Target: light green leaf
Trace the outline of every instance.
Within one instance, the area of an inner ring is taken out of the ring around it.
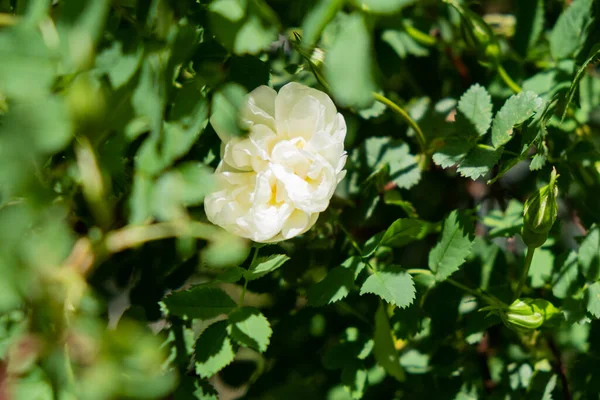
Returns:
[[[428,222],[422,220],[411,218],[400,218],[392,223],[385,232],[379,245],[393,247],[401,247],[413,241],[423,239],[429,231],[430,225]]]
[[[587,309],[595,318],[600,318],[600,282],[596,282],[588,287],[587,292]]]
[[[600,279],[600,229],[595,224],[588,232],[579,249],[578,257],[578,261],[582,272],[588,281],[594,282]]]
[[[273,255],[266,257],[260,257],[251,265],[249,269],[245,274],[245,278],[249,281],[254,280],[260,278],[269,273],[277,269],[290,259],[287,255],[283,254]]]
[[[562,118],[564,119],[579,83],[583,77],[584,73],[587,69],[589,64],[598,59],[600,55],[600,43],[596,43],[592,48],[589,53],[587,58],[584,62],[578,69],[566,95],[566,104],[564,105],[564,109]]]
[[[474,226],[468,215],[458,210],[453,210],[444,221],[441,239],[431,251],[429,255],[429,266],[438,281],[443,281],[455,272],[465,261],[466,257],[470,254],[472,245],[474,240]]]
[[[484,217],[483,222],[487,227],[491,228],[488,234],[490,238],[503,236],[504,237],[510,237],[520,232],[523,224],[523,204],[515,199],[511,199],[508,204],[504,212],[497,210],[490,211],[488,215]]]
[[[462,129],[475,130],[478,136],[483,136],[489,128],[492,121],[492,106],[491,97],[484,87],[474,83],[461,97],[458,104],[458,112],[456,116],[456,129]],[[465,133],[459,133],[460,137]]]
[[[377,90],[371,63],[371,56],[373,52],[370,34],[363,17],[360,13],[354,13],[350,15],[344,15],[339,23],[339,30],[327,53],[327,62],[325,66],[325,76],[330,85],[335,100],[341,107],[353,107],[360,109],[369,107],[374,101],[372,93]]]
[[[394,340],[391,329],[388,316],[385,309],[384,303],[380,302],[379,306],[376,312],[375,317],[374,345],[373,352],[377,363],[384,368],[389,375],[401,382],[405,381],[406,377],[403,369],[400,364],[398,354],[394,345]]]
[[[525,91],[510,97],[498,112],[493,120],[492,131],[492,140],[493,146],[497,148],[504,145],[512,139],[513,135],[513,129],[516,125],[520,125],[540,110],[543,105],[543,100],[533,92]]]
[[[216,280],[220,282],[233,283],[237,282],[243,277],[246,270],[240,267],[234,266],[229,268],[217,276]]]
[[[325,27],[335,16],[344,4],[344,0],[320,0],[309,12],[302,22],[302,43],[308,48],[310,48],[316,44]]]
[[[591,12],[592,0],[574,0],[571,4],[559,17],[555,25],[550,34],[550,49],[552,56],[556,59],[560,59],[567,58],[575,52],[583,41],[582,34],[586,25],[591,17]]]
[[[241,85],[233,83],[228,83],[213,95],[212,102],[210,122],[216,132],[222,135],[229,135],[226,137],[221,137],[221,140],[228,141],[231,137],[243,135],[243,131],[239,124],[239,110],[246,97],[246,91]]]
[[[416,159],[410,152],[409,145],[399,140],[393,140],[388,137],[372,137],[365,140],[362,144],[360,150],[366,158],[366,163],[371,170],[377,170],[385,165],[389,165],[389,173],[390,179],[398,185],[398,187],[407,189],[417,184],[421,178],[421,172]]]
[[[211,384],[204,380],[201,380],[196,377],[184,376],[177,389],[173,394],[173,400],[188,400],[192,399],[201,400],[219,400],[218,393]]]
[[[490,170],[494,167],[500,158],[502,153],[502,149],[495,149],[490,146],[479,144],[470,150],[466,157],[459,164],[457,171],[463,176],[475,180],[488,174]]]
[[[410,55],[418,57],[424,57],[429,55],[429,50],[414,39],[403,30],[385,30],[381,37],[383,41],[389,44],[399,57],[403,59]]]
[[[531,264],[530,270],[528,275],[531,277],[531,288],[540,288],[545,286],[550,279],[552,272],[555,258],[553,252],[544,248],[539,248],[534,254]]]
[[[349,392],[352,399],[361,399],[367,386],[367,371],[361,362],[355,360],[353,362],[343,368],[341,376],[341,379],[344,386]]]
[[[445,140],[445,145],[435,153],[432,158],[434,163],[444,168],[448,168],[460,163],[463,159],[475,145],[475,143],[471,141],[456,137],[450,137]]]
[[[375,271],[363,284],[360,291],[360,295],[371,293],[377,295],[388,303],[396,305],[402,308],[409,306],[414,300],[415,296],[415,289],[413,279],[405,270],[398,266],[389,266],[382,270]]]
[[[209,378],[231,363],[234,359],[235,355],[230,339],[227,333],[228,321],[219,321],[211,325],[201,334],[196,342],[195,349],[195,370],[198,375],[203,378]]]
[[[195,286],[188,290],[176,292],[163,299],[163,301],[172,315],[181,317],[186,316],[190,318],[209,319],[224,314],[228,314],[236,308],[236,304],[225,292],[220,289],[203,286]]]
[[[229,321],[231,329],[231,337],[240,344],[254,349],[262,353],[266,350],[269,344],[272,331],[270,324],[263,314],[257,309],[250,307],[243,307],[237,309],[229,315]]]

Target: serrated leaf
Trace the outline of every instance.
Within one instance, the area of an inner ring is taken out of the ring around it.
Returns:
[[[251,265],[249,269],[245,274],[245,278],[249,281],[254,280],[260,278],[282,266],[286,262],[290,259],[287,255],[283,254],[278,254],[265,257],[260,257]]]
[[[382,237],[380,245],[392,247],[401,247],[413,241],[423,239],[428,232],[430,224],[428,222],[417,219],[409,218],[400,218],[391,224]]]
[[[497,148],[506,144],[513,138],[513,129],[516,125],[520,125],[540,110],[543,104],[543,100],[536,94],[529,91],[525,91],[510,97],[498,112],[494,118],[492,128],[492,140],[493,146]]]
[[[432,158],[434,163],[444,168],[448,168],[460,163],[469,152],[475,145],[475,142],[458,138],[451,137],[446,140],[444,146],[435,153]]]
[[[457,171],[463,176],[475,180],[488,174],[490,170],[494,167],[500,158],[502,153],[502,149],[495,149],[489,146],[478,144],[470,150],[466,157],[459,164]]]
[[[416,157],[411,154],[409,146],[401,140],[393,140],[388,137],[372,137],[365,140],[362,144],[360,150],[362,156],[366,157],[366,164],[372,170],[377,170],[384,165],[389,165],[389,171],[390,179],[397,184],[398,187],[407,189],[417,184],[421,177],[421,171],[418,165]]]
[[[534,171],[542,169],[546,163],[547,159],[545,155],[543,154],[537,153],[533,158],[529,166],[530,171]]]
[[[186,316],[190,318],[197,318],[205,320],[224,314],[230,313],[237,305],[223,290],[204,286],[197,286],[185,291],[175,292],[165,298],[163,301],[172,315],[180,317]]]
[[[228,365],[234,360],[235,354],[229,337],[227,331],[228,321],[219,321],[211,325],[203,331],[196,342],[195,349],[195,370],[198,375],[203,378],[208,378],[212,376]]]
[[[325,278],[317,283],[312,285],[307,292],[308,302],[309,306],[322,306],[336,302],[346,297],[350,292],[356,288],[354,281],[363,269],[366,266],[360,257],[349,257],[341,266],[336,267],[329,271]]]
[[[509,201],[509,202],[504,212],[497,210],[490,211],[488,215],[484,217],[483,222],[487,227],[491,228],[488,235],[491,238],[502,236],[505,237],[510,237],[520,232],[523,224],[523,204],[517,200],[513,199]]]
[[[263,314],[257,309],[250,307],[243,307],[236,310],[229,315],[229,321],[231,329],[231,337],[242,345],[252,348],[262,353],[266,350],[269,344],[272,331],[270,324]]]
[[[465,213],[458,210],[453,210],[444,221],[441,239],[431,251],[429,255],[429,266],[438,281],[443,281],[459,269],[459,268],[465,261],[466,257],[470,254],[472,245],[474,240],[474,226],[471,220]]]
[[[587,23],[591,15],[592,0],[574,0],[571,4],[559,17],[550,34],[549,40],[550,44],[550,52],[555,59],[562,59],[572,55],[582,42],[582,34]]]
[[[415,288],[412,276],[399,266],[389,266],[382,270],[375,271],[363,284],[360,291],[360,295],[371,293],[377,295],[388,303],[393,304],[399,307],[404,308],[408,306],[414,301],[415,295]]]
[[[383,302],[380,302],[377,310],[375,316],[374,347],[373,352],[376,360],[379,365],[384,368],[386,372],[397,380],[401,382],[405,381],[406,377],[403,369],[400,364],[398,354],[394,345],[394,340],[391,329],[388,316]]]
[[[201,400],[219,400],[218,393],[211,384],[204,380],[200,380],[196,377],[184,376],[177,389],[173,394],[173,400],[188,400],[192,399]]]
[[[474,83],[461,97],[458,104],[458,111],[456,118],[457,129],[465,129],[465,123],[473,127],[479,136],[483,136],[490,127],[492,120],[492,106],[491,97],[484,87]]]
[[[587,309],[595,318],[600,318],[600,282],[597,282],[587,287]]]
[[[578,261],[582,272],[588,281],[594,282],[600,279],[600,229],[595,224],[590,230],[580,246],[578,256]]]
[[[578,271],[577,254],[575,251],[571,251],[562,265],[558,272],[557,272],[552,284],[552,292],[555,297],[563,299],[570,295],[573,295],[578,289],[577,285],[578,277]]]

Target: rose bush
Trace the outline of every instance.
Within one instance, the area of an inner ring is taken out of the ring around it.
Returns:
[[[316,221],[320,212],[325,211],[337,185],[345,175],[344,167],[347,156],[344,150],[346,131],[345,121],[327,94],[299,83],[289,83],[281,88],[279,93],[266,86],[259,87],[250,93],[241,111],[241,123],[249,132],[247,137],[236,137],[225,131],[217,123],[213,125],[222,142],[222,159],[216,171],[218,189],[206,197],[204,204],[207,216],[210,221],[233,233],[257,242],[274,242],[294,237],[307,231]]]

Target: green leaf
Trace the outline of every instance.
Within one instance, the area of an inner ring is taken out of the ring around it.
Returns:
[[[410,305],[415,300],[415,289],[412,277],[405,270],[398,266],[389,266],[382,270],[374,271],[363,284],[360,291],[360,295],[371,293],[377,295],[388,303],[393,304],[399,307],[404,308]]]
[[[369,107],[374,101],[372,93],[377,90],[371,63],[371,56],[373,52],[370,33],[366,25],[363,15],[359,13],[354,13],[350,15],[343,15],[339,23],[339,30],[327,53],[327,62],[325,66],[325,76],[330,86],[335,100],[341,107],[354,107],[360,109]],[[348,68],[349,64],[353,68]]]
[[[218,393],[211,384],[204,380],[200,380],[195,377],[185,376],[173,394],[174,400],[188,400],[192,399],[201,400],[219,400]]]
[[[587,58],[577,71],[573,80],[566,95],[566,104],[564,105],[564,109],[562,117],[564,119],[567,112],[569,106],[573,99],[576,90],[588,67],[588,65],[598,58],[600,55],[600,43],[596,43],[590,51]]]
[[[214,129],[221,134],[229,135],[229,137],[222,137],[221,140],[228,141],[231,137],[243,135],[243,131],[240,126],[238,117],[240,108],[246,98],[247,92],[240,84],[228,83],[219,90],[213,95],[212,102],[210,122]]]
[[[590,230],[580,246],[578,256],[578,261],[582,272],[588,281],[594,282],[600,279],[600,229],[595,224]]]
[[[302,42],[305,47],[309,49],[313,47],[317,42],[326,26],[335,16],[344,4],[344,0],[320,0],[310,11],[303,20],[302,27]]]
[[[342,371],[341,379],[344,386],[349,392],[352,399],[360,399],[362,398],[367,387],[367,371],[362,363],[355,360],[355,361],[344,367]]]
[[[195,370],[198,375],[203,378],[209,378],[231,363],[234,359],[235,355],[227,330],[228,325],[227,321],[220,321],[212,324],[203,331],[196,342],[195,349]]]
[[[429,55],[429,50],[414,39],[403,30],[384,30],[381,37],[384,42],[388,43],[400,58],[403,59],[410,55],[418,57],[424,57]]]
[[[217,276],[216,280],[220,282],[231,283],[235,283],[239,281],[244,275],[246,270],[240,267],[234,266],[229,268]]]
[[[534,254],[531,264],[529,274],[528,274],[531,278],[531,288],[542,288],[549,282],[552,272],[555,258],[553,252],[544,248],[539,248]]]
[[[347,296],[350,292],[356,288],[354,283],[356,278],[365,266],[360,257],[351,257],[345,261],[342,265],[334,268],[329,271],[324,279],[311,286],[308,291],[307,296],[309,305],[318,307],[333,303],[341,300]]]
[[[430,229],[430,225],[428,222],[412,218],[400,218],[392,223],[386,231],[381,240],[380,246],[401,247],[413,241],[423,239]]]
[[[372,137],[365,140],[361,145],[360,152],[362,157],[366,157],[366,164],[372,170],[377,170],[386,164],[389,165],[389,172],[390,178],[398,187],[407,189],[417,184],[421,178],[421,171],[418,166],[417,159],[410,152],[409,145],[399,140],[393,140],[388,137]]]
[[[441,239],[431,251],[429,255],[429,266],[438,281],[443,281],[455,272],[465,261],[466,257],[470,254],[474,239],[474,225],[467,214],[458,210],[453,210],[444,221]]]
[[[388,316],[385,310],[384,303],[380,301],[375,317],[374,345],[373,352],[377,363],[384,368],[386,372],[397,380],[401,382],[405,381],[406,377],[403,369],[400,364],[398,354],[394,345],[394,340],[391,329]]]
[[[550,34],[549,40],[550,44],[550,52],[555,59],[561,59],[566,58],[573,54],[578,48],[582,42],[582,34],[586,25],[590,19],[591,13],[592,0],[574,0],[571,4],[559,17],[555,25]]]
[[[380,14],[392,14],[400,11],[404,7],[416,3],[416,0],[361,0],[360,2],[363,10],[371,13]]]
[[[434,153],[433,158],[434,163],[444,168],[448,168],[460,163],[473,147],[474,147],[475,143],[468,140],[464,140],[463,138],[450,137],[445,140],[445,145]]]
[[[506,101],[493,120],[492,131],[492,140],[493,146],[497,148],[506,144],[512,139],[514,127],[523,123],[541,109],[544,101],[533,92],[526,91],[512,96]]]
[[[494,167],[500,158],[502,153],[502,149],[495,149],[490,146],[479,144],[470,150],[466,157],[460,161],[457,171],[463,176],[475,180],[488,174],[490,170]]]
[[[523,224],[523,204],[516,200],[511,198],[504,212],[497,210],[490,211],[488,215],[484,217],[483,222],[487,227],[491,228],[488,234],[489,238],[500,237],[510,237],[515,235],[520,232]]]
[[[181,291],[173,293],[162,300],[172,315],[181,317],[186,316],[190,318],[197,318],[205,320],[224,314],[228,314],[238,306],[225,292],[220,289],[203,286],[196,286],[186,291]]]
[[[131,45],[125,41],[128,38],[123,38],[124,41],[115,41],[108,47],[98,54],[96,58],[96,67],[100,73],[107,74],[113,88],[118,89],[130,81],[139,68],[141,64],[143,52],[143,46],[140,44]]]
[[[515,35],[512,43],[515,49],[521,56],[525,57],[532,50],[539,39],[543,30],[544,26],[545,15],[544,0],[522,0],[516,3],[517,9],[517,22]]]
[[[269,344],[272,333],[271,327],[268,321],[260,311],[251,307],[243,307],[237,309],[229,315],[229,321],[231,329],[231,337],[240,344],[254,349],[262,353],[266,350]]]
[[[254,280],[260,278],[282,266],[286,262],[290,259],[287,255],[283,254],[276,255],[272,255],[267,257],[260,257],[251,265],[249,269],[245,274],[245,278],[249,281]]]
[[[595,318],[600,318],[600,282],[596,282],[587,287],[587,309]]]
[[[552,285],[552,292],[555,297],[562,299],[566,298],[568,296],[575,294],[579,287],[578,282],[578,275],[579,273],[577,259],[577,253],[571,250],[560,268],[555,275]]]
[[[492,121],[492,106],[491,97],[484,87],[474,83],[461,97],[458,104],[458,112],[456,116],[456,129],[474,129],[478,136],[483,136],[489,128]],[[460,136],[465,135],[462,132]]]

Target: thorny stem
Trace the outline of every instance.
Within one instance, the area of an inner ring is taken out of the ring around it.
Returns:
[[[383,103],[399,115],[415,130],[418,142],[422,153],[426,155],[426,142],[425,137],[421,129],[417,123],[413,120],[407,112],[395,103],[386,97],[378,93],[373,92],[373,95],[376,101]]]
[[[521,278],[514,297],[515,300],[519,298],[522,292],[525,282],[526,281],[531,264],[535,250],[535,248],[533,247],[528,247],[523,270]]]
[[[522,90],[520,86],[509,76],[507,72],[502,65],[498,65],[497,67],[497,71],[499,75],[502,79],[507,85],[514,93],[518,93]]]

